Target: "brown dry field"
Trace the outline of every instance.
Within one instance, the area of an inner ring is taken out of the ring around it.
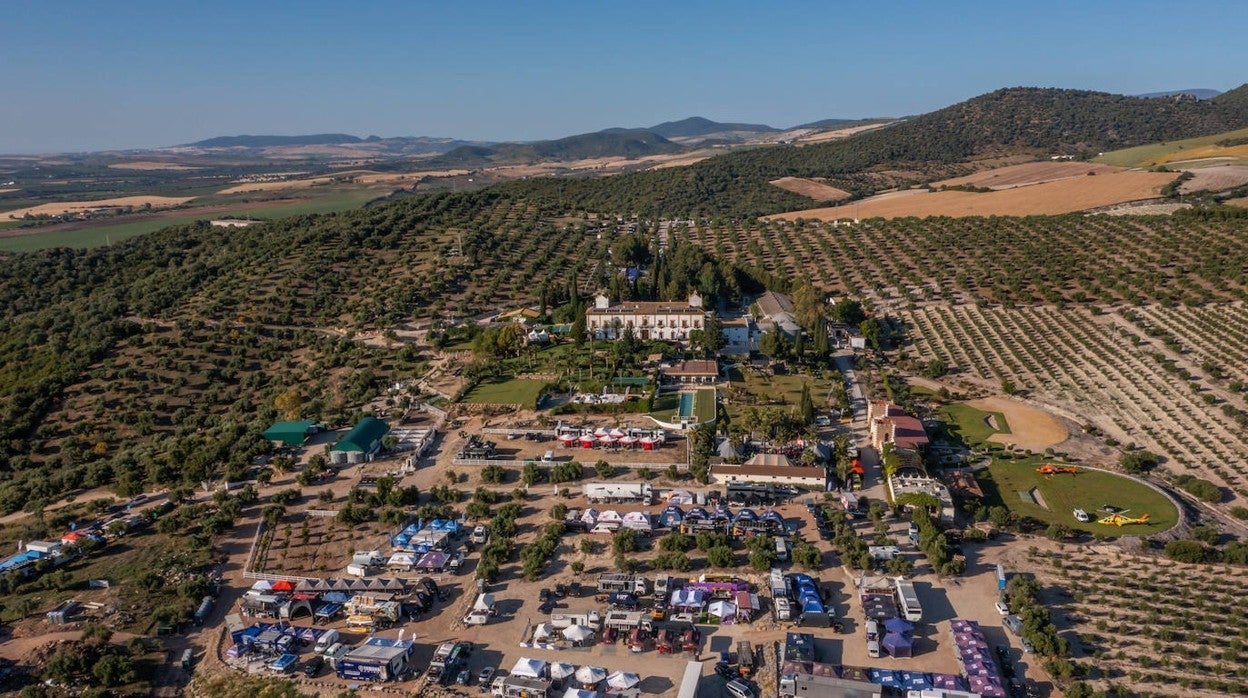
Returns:
[[[887,218],[941,216],[957,217],[1002,215],[1013,216],[1062,214],[1158,196],[1161,188],[1175,178],[1175,173],[1120,172],[1099,176],[1074,178],[987,193],[956,191],[931,192],[916,190],[874,197],[840,207],[829,207],[790,212],[767,217],[771,219],[795,220],[799,218],[825,220],[852,218]]]
[[[53,216],[90,209],[110,207],[124,207],[128,206],[139,207],[149,203],[154,208],[174,206],[190,201],[196,197],[130,196],[92,201],[66,202],[50,203],[7,212],[3,215],[10,219],[19,219],[27,214],[34,215],[46,215]]]
[[[379,173],[370,171],[357,171],[337,172],[330,175],[310,178],[268,182],[243,183],[222,190],[216,193],[223,195],[252,192],[307,188],[317,186],[331,184],[338,178],[349,177],[357,184],[372,185],[388,184],[401,185],[414,182],[426,176],[439,177],[461,176],[469,173],[467,170],[438,170],[396,174]]]
[[[801,136],[796,139],[803,143],[814,143],[845,138],[856,134],[890,125],[898,122],[893,121],[876,124],[863,125],[831,131],[820,132],[807,136]]]
[[[1020,403],[1003,396],[995,396],[969,401],[965,403],[972,408],[989,412],[998,412],[1004,415],[1011,434],[999,433],[989,437],[989,441],[1012,445],[1035,452],[1041,452],[1066,440],[1069,435],[1065,427],[1055,418],[1047,412]]]
[[[1223,202],[1228,205],[1241,207],[1248,208],[1248,197],[1239,197],[1241,198],[1230,199]]]
[[[135,161],[112,164],[108,166],[111,169],[130,170],[163,171],[176,171],[197,170],[202,168],[178,164],[170,162],[150,161]]]
[[[817,180],[793,177],[785,177],[770,181],[770,184],[786,190],[819,202],[828,201],[836,201],[851,197],[850,193]]]
[[[1215,192],[1234,188],[1248,183],[1248,166],[1240,165],[1220,165],[1222,166],[1206,167],[1188,170],[1195,176],[1181,185],[1180,190],[1184,193],[1206,190]]]
[[[1086,176],[1090,171],[1099,175],[1123,171],[1127,168],[1093,163],[1062,161],[1046,161],[1019,164],[982,171],[966,176],[953,178],[933,183],[935,187],[965,185],[998,189],[1003,189],[1036,184],[1073,177]]]
[[[0,194],[9,193],[19,191],[21,190],[17,188],[6,188],[4,189],[0,189]]]

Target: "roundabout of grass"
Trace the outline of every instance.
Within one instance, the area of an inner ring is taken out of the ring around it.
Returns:
[[[1073,529],[1111,537],[1128,535],[1146,536],[1162,532],[1174,526],[1178,520],[1178,511],[1166,496],[1135,480],[1111,473],[1081,468],[1077,474],[1057,474],[1046,476],[1035,470],[1046,463],[1060,464],[1050,459],[1035,457],[1011,460],[995,457],[988,469],[976,473],[989,506],[999,504],[1016,513],[1048,523],[1063,524]],[[1127,517],[1137,517],[1147,513],[1149,517],[1148,523],[1119,526],[1099,524],[1095,520],[1106,515],[1103,508],[1107,504],[1124,511]],[[1077,508],[1085,510],[1094,520],[1087,523],[1078,522],[1071,513]],[[1033,500],[1028,494],[1034,489],[1039,496]]]

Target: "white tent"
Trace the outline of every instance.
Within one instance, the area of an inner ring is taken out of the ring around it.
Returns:
[[[639,512],[630,512],[624,515],[623,520],[623,527],[643,531],[651,531],[653,528],[649,514],[645,512],[637,511]]]
[[[592,527],[596,522],[599,516],[598,511],[592,508],[588,508],[583,513],[581,517],[581,521]]]
[[[534,678],[542,678],[543,673],[547,665],[546,661],[539,659],[525,657],[521,657],[512,669],[510,673],[515,676]]]
[[[569,687],[564,693],[562,698],[597,698],[598,694],[596,691],[584,690],[573,687]]]
[[[415,554],[403,552],[397,552],[388,559],[387,566],[412,567],[416,564],[416,559]]]
[[[603,522],[621,522],[622,518],[618,511],[612,510],[605,510],[599,514],[598,521]]]
[[[673,490],[669,495],[668,500],[669,504],[678,505],[686,504],[684,505],[694,504],[694,498],[690,492],[682,490]]]
[[[712,615],[721,618],[728,618],[734,616],[737,610],[736,605],[730,602],[719,600],[711,603],[708,608],[708,612]]]
[[[609,687],[618,690],[623,690],[631,688],[640,683],[640,677],[635,673],[620,671],[616,671],[607,677],[606,681]]]
[[[553,635],[554,629],[552,624],[547,622],[539,624],[535,627],[533,635],[534,640],[544,640],[549,638]]]
[[[705,603],[705,593],[699,589],[681,589],[674,592],[671,596],[671,606],[683,608],[701,608]]]
[[[563,637],[568,640],[574,642],[582,642],[593,635],[593,631],[586,626],[582,625],[573,625],[564,629],[562,632]]]
[[[564,662],[555,662],[550,665],[550,677],[555,680],[560,680],[574,675],[577,669],[575,665]]]
[[[262,591],[268,591],[272,590],[272,582],[265,580],[260,580],[256,582],[251,586],[251,590]]]
[[[607,674],[606,670],[600,667],[589,666],[588,665],[580,667],[575,674],[576,680],[584,686],[592,687],[597,685],[601,681],[606,678]]]

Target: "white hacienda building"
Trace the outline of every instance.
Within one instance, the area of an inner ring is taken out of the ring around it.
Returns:
[[[687,304],[676,302],[661,302],[627,301],[612,305],[608,297],[600,293],[595,299],[595,306],[587,310],[586,325],[588,332],[598,339],[617,339],[623,336],[625,328],[632,328],[633,336],[640,340],[658,340],[687,341],[691,331],[704,329],[706,313],[702,308],[702,298],[695,293],[690,295]]]

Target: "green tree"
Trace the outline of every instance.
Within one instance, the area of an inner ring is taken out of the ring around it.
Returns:
[[[802,389],[799,400],[798,411],[798,415],[803,425],[808,425],[813,424],[815,416],[813,401],[811,397],[809,383],[803,382]]]
[[[706,551],[708,564],[717,568],[726,568],[733,567],[735,563],[733,552],[727,545],[718,545]]]

